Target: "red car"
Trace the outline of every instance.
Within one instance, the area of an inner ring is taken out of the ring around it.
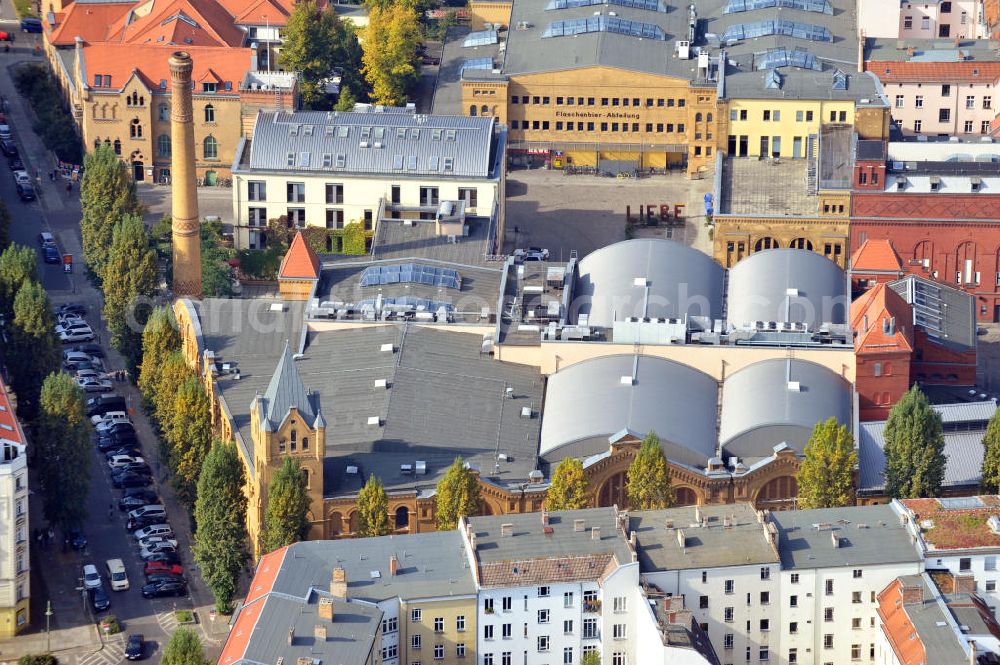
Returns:
[[[144,573],[147,575],[158,574],[181,575],[183,574],[183,569],[181,565],[173,564],[169,564],[164,562],[154,561],[150,561],[145,564]]]

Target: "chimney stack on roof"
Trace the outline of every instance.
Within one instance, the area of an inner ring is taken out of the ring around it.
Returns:
[[[908,585],[903,585],[901,588],[902,601],[904,605],[921,604],[924,600],[924,591],[922,583],[918,582],[916,584]]]
[[[327,629],[325,625],[318,623],[314,626],[314,637],[316,641],[320,641],[325,642],[327,639]]]
[[[595,526],[591,528],[591,540],[601,540],[601,530],[600,526]]]
[[[831,543],[834,548],[840,548],[840,538],[836,530],[831,530]]]
[[[686,547],[686,538],[683,530],[678,528],[677,533],[677,539],[679,547],[683,549]]]
[[[394,553],[390,558],[389,563],[389,576],[396,576],[398,572],[398,567],[399,563],[398,558]]]
[[[318,616],[321,618],[332,622],[334,617],[333,604],[332,599],[328,598],[320,598],[318,605]]]
[[[966,593],[973,594],[976,590],[976,584],[973,575],[969,574],[964,575],[958,575],[954,576],[954,593]]]
[[[294,643],[294,627],[289,627],[287,634],[287,644],[291,647]]]
[[[543,526],[548,526],[549,524],[549,515],[547,511],[543,510],[541,513],[541,522]]]
[[[348,583],[345,569],[341,567],[333,568],[330,585],[330,591],[331,595],[341,598],[346,598],[347,596]]]
[[[514,525],[511,523],[502,523],[501,526],[501,537],[513,537],[513,531]]]
[[[477,549],[477,539],[475,533],[469,533],[469,540],[470,548],[474,553]]]
[[[585,530],[585,520],[581,519],[574,519],[574,532],[581,532]]]

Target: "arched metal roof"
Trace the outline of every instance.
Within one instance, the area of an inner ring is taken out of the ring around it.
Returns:
[[[775,444],[786,443],[801,454],[815,425],[831,417],[846,425],[851,423],[852,390],[848,381],[824,366],[804,360],[778,358],[758,362],[747,366],[728,376],[723,383],[720,428],[720,440],[724,452],[739,457],[765,457],[771,455]]]
[[[589,315],[589,326],[611,327],[614,321],[632,317],[671,318],[682,319],[687,315],[721,318],[724,270],[704,253],[672,241],[657,239],[633,239],[604,247],[584,257],[579,263],[571,311]]]
[[[811,330],[817,330],[821,324],[842,324],[846,322],[850,301],[845,272],[835,263],[812,251],[803,249],[773,249],[757,252],[739,262],[730,270],[727,291],[727,320],[730,325],[739,326],[755,321],[776,322],[806,322]]]
[[[548,377],[541,433],[540,456],[551,464],[566,457],[584,457],[608,451],[611,438],[627,433],[642,439],[651,430],[656,432],[668,459],[696,466],[704,466],[716,452],[716,420],[718,385],[713,377],[677,362],[650,356],[616,355],[581,361]]]

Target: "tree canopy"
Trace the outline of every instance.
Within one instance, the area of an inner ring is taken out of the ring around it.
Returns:
[[[941,417],[933,408],[918,386],[914,385],[891,409],[884,431],[886,464],[885,472],[886,494],[893,498],[918,498],[939,496],[944,476],[946,461]]]
[[[164,650],[161,665],[211,665],[211,661],[205,657],[203,646],[194,630],[186,627],[180,627],[173,633]]]
[[[476,474],[470,469],[466,467],[460,455],[453,462],[436,486],[435,513],[438,529],[443,530],[455,529],[460,517],[479,514],[481,497],[479,484]]]
[[[51,306],[47,293],[38,282],[29,281],[22,284],[15,297],[13,309],[13,322],[9,329],[10,335],[6,356],[7,367],[10,374],[11,385],[18,397],[18,414],[28,422],[36,418],[43,381],[50,373],[58,370],[60,359]]]
[[[180,384],[174,397],[171,426],[166,430],[170,453],[169,458],[178,499],[189,507],[194,505],[198,478],[212,441],[210,404],[199,377],[191,375]]]
[[[163,367],[170,354],[180,349],[181,339],[172,310],[169,306],[153,308],[142,334],[142,362],[138,380],[138,386],[147,404],[152,406],[152,399],[160,379]]]
[[[147,299],[155,294],[157,286],[157,259],[141,216],[137,214],[125,214],[113,227],[111,246],[103,264],[102,281],[105,299],[103,315],[111,335],[111,343],[128,361],[130,371],[135,375],[135,370],[141,363],[142,346],[141,331],[148,317],[150,307]]]
[[[10,214],[5,202],[0,201],[0,252],[6,249],[10,242],[9,232],[11,219]]]
[[[197,482],[197,497],[194,507],[195,520],[197,525],[194,552],[203,576],[215,595],[216,607],[220,612],[229,613],[232,609],[232,601],[239,589],[239,577],[246,558],[246,497],[244,493],[244,469],[234,445],[215,440],[204,459]]]
[[[674,497],[669,469],[657,435],[651,430],[643,440],[638,451],[627,472],[626,486],[630,507],[634,509],[658,509],[670,507],[673,503]]]
[[[325,89],[326,81],[336,74],[341,75],[341,90],[347,89],[355,95],[363,93],[364,89],[357,74],[360,67],[360,47],[352,26],[340,18],[332,8],[321,8],[312,0],[305,0],[297,3],[285,29],[285,39],[279,57],[279,63],[286,69],[298,72],[300,76],[298,85],[303,105],[307,108],[323,110],[330,108]]]
[[[1000,409],[994,413],[989,422],[982,442],[984,447],[984,457],[982,465],[982,492],[994,494],[1000,492]]]
[[[560,462],[552,475],[551,483],[546,495],[545,504],[546,509],[552,511],[581,509],[587,507],[588,503],[587,489],[588,483],[582,464],[579,459],[567,457]]]
[[[91,476],[91,449],[85,403],[85,395],[68,374],[53,372],[46,377],[41,390],[41,410],[35,440],[36,451],[33,457],[42,491],[43,509],[46,520],[64,530],[79,527],[87,516],[86,508]]]
[[[407,92],[419,77],[417,49],[421,41],[419,18],[415,9],[403,2],[395,2],[385,6],[371,6],[362,44],[362,59],[364,76],[372,88],[371,98],[374,103],[390,106],[403,106],[407,100]]]
[[[2,307],[0,313],[9,321],[13,314],[13,301],[18,291],[25,282],[37,281],[37,271],[36,267],[37,255],[34,249],[14,243],[7,246],[0,254],[0,303]]]
[[[356,503],[358,512],[358,535],[362,537],[370,537],[386,535],[391,532],[388,509],[388,498],[381,481],[371,474],[367,482],[359,492]]]
[[[298,461],[291,458],[285,458],[282,464],[274,473],[269,484],[263,526],[261,532],[261,547],[266,553],[307,538],[310,527],[308,516],[311,501],[306,488],[304,475]]]
[[[846,426],[839,425],[836,419],[832,418],[816,424],[804,451],[804,457],[797,476],[798,492],[798,506],[805,509],[838,507],[854,505],[853,471],[858,459],[852,436]]]
[[[84,176],[81,183],[80,198],[82,216],[81,231],[85,261],[90,271],[99,279],[103,278],[105,265],[111,251],[114,227],[126,214],[141,213],[141,207],[135,184],[130,175],[128,167],[118,158],[110,144],[102,144],[84,157]]]

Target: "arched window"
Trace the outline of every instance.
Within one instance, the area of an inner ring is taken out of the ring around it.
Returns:
[[[757,240],[754,247],[754,251],[760,251],[780,247],[776,239],[769,237],[764,237]]]
[[[171,137],[167,134],[161,134],[157,140],[157,150],[158,156],[167,158],[171,157]]]
[[[117,155],[121,155],[121,144],[120,140],[116,138],[113,144],[115,154]]]
[[[100,147],[101,143],[101,142],[100,138],[96,138],[94,142],[94,146],[95,150]]]
[[[292,452],[296,451],[298,439],[297,438],[297,432],[294,428],[290,432],[290,449]]]
[[[882,363],[876,362],[874,365],[873,374],[876,378],[882,376]]]
[[[218,159],[218,145],[216,139],[210,135],[205,138],[203,142],[204,158],[207,159]]]
[[[302,469],[303,479],[304,485],[306,489],[310,489],[310,476],[309,469],[304,468]]]
[[[888,392],[883,392],[882,395],[882,401],[883,405],[889,405],[890,403],[890,396]]]
[[[204,121],[207,123],[215,123],[215,110],[213,105],[209,104],[204,107]]]
[[[484,115],[484,116],[489,114],[489,110],[487,104],[486,106],[485,104],[481,106],[480,111],[480,115]]]
[[[144,105],[144,96],[140,96],[138,101],[138,105],[141,107],[145,106]]]
[[[130,138],[142,138],[142,126],[139,119],[136,118],[131,121],[130,126]]]
[[[695,121],[698,122],[702,122],[703,118],[702,113],[698,112],[697,114],[696,112]]]
[[[709,123],[713,122],[713,114],[711,113],[707,113],[706,117],[706,121]]]
[[[891,363],[885,363],[883,367],[883,371],[885,376],[891,376],[892,374],[892,367]]]
[[[469,110],[470,116],[476,117],[477,113],[477,108],[475,105],[471,105]]]
[[[309,449],[309,440],[307,436],[304,436],[301,441],[301,451],[305,451]]]
[[[811,241],[806,238],[797,238],[791,241],[790,248],[812,250],[813,248]]]

